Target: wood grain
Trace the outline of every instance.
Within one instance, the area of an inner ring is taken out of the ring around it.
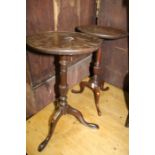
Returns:
[[[104,54],[102,58],[102,68],[101,79],[112,84],[121,88],[125,87],[124,86],[124,80],[126,76],[128,73],[128,54],[129,56],[128,49],[128,38],[121,38],[123,39],[104,41],[102,48],[102,50]],[[100,5],[98,17],[98,25],[101,26],[108,26],[116,28],[121,29],[128,32],[128,19],[129,21],[128,15],[129,1],[127,0],[100,0]]]
[[[82,112],[86,120],[94,122],[100,125],[100,130],[95,130],[85,127],[78,122],[75,118],[69,115],[66,115],[62,117],[57,125],[56,129],[53,136],[48,145],[43,152],[40,153],[43,155],[53,154],[56,155],[77,155],[81,154],[86,155],[104,155],[102,154],[109,155],[129,155],[128,140],[128,128],[124,127],[128,111],[127,112],[127,107],[125,101],[124,94],[122,90],[106,83],[106,86],[110,87],[109,91],[105,92],[101,94],[101,100],[100,108],[104,115],[100,117],[97,116],[95,106],[93,102],[93,97],[92,93],[89,89],[85,89],[84,93],[79,95],[69,92],[68,101],[72,106],[76,108]],[[48,131],[48,124],[50,116],[54,110],[53,104],[50,104],[37,114],[27,121],[27,145],[26,149],[28,154],[38,155],[37,146],[38,148],[39,143],[43,140],[46,135]],[[78,85],[73,88],[77,89]]]
[[[39,0],[27,0],[26,3],[26,34],[29,35],[35,34],[43,31],[47,31],[54,30],[54,24],[53,9],[53,5],[52,0],[43,0],[45,1]],[[50,78],[53,74],[52,70],[54,70],[54,64],[53,66],[54,59],[53,57],[49,57],[45,55],[36,54],[29,52],[27,52],[27,62],[29,65],[30,74],[31,78],[31,85],[35,85],[41,81],[46,79]]]
[[[53,9],[53,4],[51,0],[43,0],[45,1],[39,0],[27,0],[26,3],[26,31],[27,35],[30,35],[44,31],[54,30],[54,26]]]

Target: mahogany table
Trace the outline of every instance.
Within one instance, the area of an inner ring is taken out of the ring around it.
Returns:
[[[52,119],[49,132],[47,136],[43,142],[39,145],[38,150],[38,151],[42,151],[48,143],[54,131],[56,125],[61,116],[65,114],[70,114],[74,116],[84,125],[91,128],[99,128],[99,126],[95,124],[86,122],[83,117],[80,111],[70,106],[67,101],[67,93],[68,89],[67,80],[67,72],[68,56],[73,55],[79,55],[91,53],[97,50],[101,46],[102,42],[103,41],[99,39],[88,35],[76,32],[46,32],[42,33],[30,36],[27,37],[27,46],[30,50],[44,54],[55,55],[59,55],[60,72],[59,91],[60,95],[57,102],[56,110],[52,118]]]
[[[87,87],[91,89],[93,91],[94,95],[96,108],[99,116],[101,115],[101,110],[100,112],[99,106],[100,90],[104,91],[109,89],[108,87],[104,88],[104,81],[99,80],[99,75],[101,71],[101,63],[102,57],[101,59],[102,53],[101,48],[99,48],[99,49],[96,53],[96,59],[94,67],[94,76],[90,78],[89,82],[85,81],[80,82],[80,90],[72,90],[73,93],[81,93],[83,92],[85,87]],[[77,30],[86,34],[92,35],[92,37],[97,37],[101,39],[105,39],[109,40],[118,39],[125,37],[128,35],[125,31],[118,29],[110,27],[107,27],[95,25],[87,25],[85,26],[80,26],[76,28]]]

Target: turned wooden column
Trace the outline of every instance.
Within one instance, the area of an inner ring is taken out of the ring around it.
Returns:
[[[101,49],[100,47],[96,53],[96,58],[95,63],[93,69],[94,75],[93,80],[94,78],[94,83],[95,85],[99,85],[99,76],[98,75],[100,74],[101,68],[101,56],[102,52],[101,54]]]
[[[68,90],[67,79],[67,63],[66,56],[60,56],[59,65],[60,63],[60,79],[59,90],[60,94],[59,101],[60,106],[66,106],[67,102],[67,94]]]

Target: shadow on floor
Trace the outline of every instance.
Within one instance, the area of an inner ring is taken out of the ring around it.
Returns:
[[[125,124],[126,127],[129,127],[129,74],[128,72],[125,76],[123,84],[124,95],[125,101],[128,111],[128,113]]]

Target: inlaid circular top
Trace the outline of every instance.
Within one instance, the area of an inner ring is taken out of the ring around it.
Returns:
[[[90,36],[90,35],[80,33],[76,32],[54,32],[48,31],[50,32],[47,32],[36,34],[35,35],[27,36],[27,40],[26,42],[28,47],[32,48],[32,49],[36,50],[41,53],[51,54],[64,55],[71,55],[84,54],[93,52],[98,49],[101,45],[102,44],[102,40],[98,38]]]
[[[125,37],[129,34],[128,33],[122,30],[110,27],[107,27],[95,25],[89,25],[87,26],[81,26],[77,27],[77,31],[78,30],[85,33],[98,37],[102,38],[103,39],[117,39]]]

